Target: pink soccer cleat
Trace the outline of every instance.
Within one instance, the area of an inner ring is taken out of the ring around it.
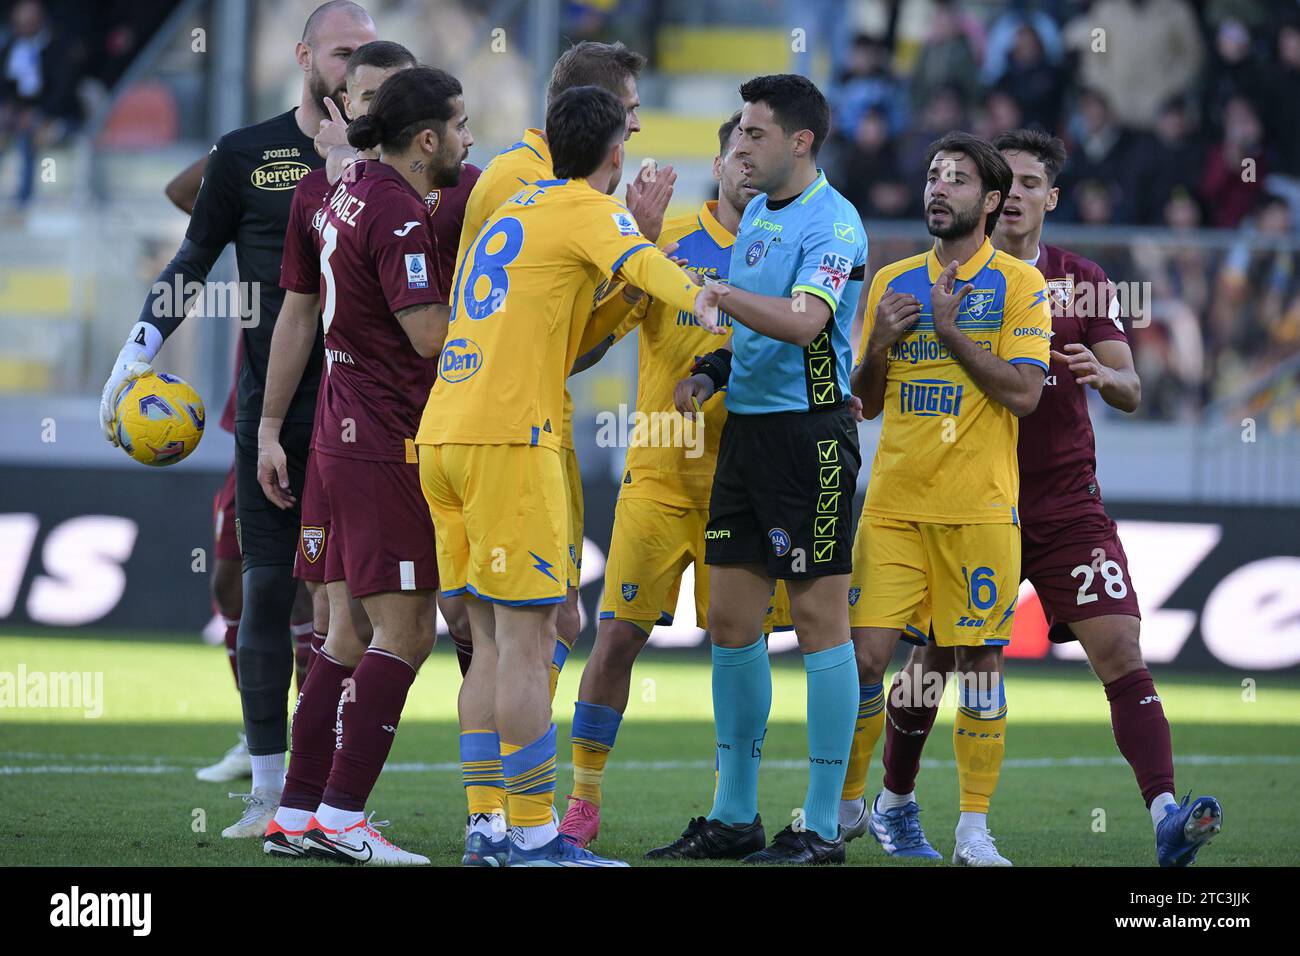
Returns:
[[[569,804],[564,817],[558,828],[559,833],[580,848],[585,848],[598,837],[600,822],[600,809],[597,805],[571,795],[567,797]]]

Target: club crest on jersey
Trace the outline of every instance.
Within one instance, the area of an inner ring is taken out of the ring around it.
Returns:
[[[855,586],[848,589],[848,603],[852,606],[856,606],[861,594],[861,587]]]
[[[1069,307],[1072,301],[1074,293],[1074,283],[1073,274],[1062,278],[1047,280],[1046,286],[1053,299],[1062,310]]]
[[[428,215],[431,216],[435,214],[440,204],[441,192],[440,188],[431,191],[426,195],[425,200]]]
[[[424,253],[405,254],[408,289],[423,289],[428,287],[428,276]]]
[[[628,212],[617,212],[610,215],[615,223],[621,236],[631,236],[639,234],[639,230],[633,217]]]
[[[790,551],[791,541],[789,534],[784,529],[778,528],[774,528],[768,531],[769,540],[774,553],[778,557],[782,557]]]
[[[323,207],[317,210],[313,216],[312,223],[312,229],[318,232],[322,229],[326,219],[326,213]]]
[[[628,602],[632,601],[635,597],[639,590],[639,585],[633,583],[623,582],[621,588],[623,599]]]
[[[747,266],[753,266],[762,258],[764,251],[764,245],[762,240],[756,240],[747,248],[745,256],[745,261]]]
[[[995,291],[990,289],[974,289],[966,297],[963,304],[965,313],[971,318],[979,319],[984,317],[995,300]]]
[[[314,565],[323,552],[325,533],[324,527],[314,526],[302,526],[300,533],[300,547],[303,558]]]

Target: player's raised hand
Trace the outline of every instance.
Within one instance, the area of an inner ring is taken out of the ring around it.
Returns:
[[[728,294],[730,287],[722,282],[706,281],[696,297],[694,308],[694,314],[701,327],[712,334],[719,335],[727,334],[728,329],[720,324],[718,312],[718,303]]]
[[[887,348],[903,337],[919,318],[921,311],[921,302],[913,295],[889,289],[881,298],[877,306],[870,338],[878,347]]]
[[[959,265],[954,259],[943,271],[932,287],[931,292],[931,303],[936,332],[947,330],[955,330],[956,318],[959,313],[962,299],[974,288],[970,283],[965,283],[959,288],[954,288]]]
[[[1067,364],[1071,373],[1075,376],[1076,384],[1086,385],[1098,390],[1107,384],[1111,370],[1096,358],[1093,352],[1081,343],[1069,343],[1063,346],[1064,352],[1051,350],[1050,355],[1053,360]]]
[[[137,355],[129,354],[125,348],[114,366],[102,392],[99,413],[101,426],[108,441],[115,446],[121,445],[117,437],[116,414],[116,407],[122,392],[132,380],[150,374],[152,369],[149,363],[143,360],[143,353]]]
[[[347,134],[348,121],[343,116],[332,98],[326,97],[323,102],[328,115],[328,119],[322,119],[317,133],[313,140],[316,150],[323,160],[327,158],[331,147],[348,145]]]
[[[632,182],[627,185],[626,204],[633,215],[642,234],[652,242],[656,242],[662,229],[665,212],[672,195],[677,174],[671,165],[659,168],[653,159],[647,159]]]
[[[714,394],[714,383],[707,375],[697,374],[683,379],[677,382],[674,388],[674,404],[676,409],[688,418],[695,418],[700,411],[702,405]]]
[[[287,472],[286,456],[278,438],[278,429],[274,429],[274,434],[263,431],[263,427],[259,427],[256,473],[259,484],[266,498],[281,509],[291,508],[295,502],[295,498],[291,492]]]

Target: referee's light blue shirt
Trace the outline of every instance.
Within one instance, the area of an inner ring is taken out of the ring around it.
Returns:
[[[849,378],[852,361],[850,331],[863,283],[868,241],[857,210],[829,184],[820,169],[817,178],[795,199],[778,209],[769,209],[765,193],[754,197],[744,211],[731,256],[729,281],[733,286],[761,295],[789,298],[799,291],[825,300],[833,313],[824,330],[805,348],[762,335],[735,321],[732,338],[733,360],[725,401],[728,412],[747,414],[817,410],[843,402],[850,395]]]

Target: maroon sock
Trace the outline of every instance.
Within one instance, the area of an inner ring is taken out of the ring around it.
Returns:
[[[305,681],[293,714],[291,730],[291,755],[280,805],[314,812],[320,803],[335,751],[335,727],[343,681],[355,672],[321,650]]]
[[[230,665],[234,678],[237,691],[239,684],[237,650],[237,640],[239,619],[231,619],[223,617],[222,619],[225,626],[225,636],[224,640]]]
[[[1145,667],[1105,684],[1104,688],[1110,704],[1112,728],[1118,748],[1132,768],[1143,797],[1148,807],[1156,796],[1163,792],[1173,793],[1175,789],[1170,729],[1151,675]]]
[[[342,810],[359,811],[363,809],[390,751],[408,691],[415,677],[415,670],[406,662],[389,652],[370,647],[354,672],[354,694],[340,699],[338,709],[339,741],[321,802]]]
[[[472,659],[473,651],[472,641],[467,637],[452,632],[450,636],[454,645],[460,670],[463,678],[467,673]]]
[[[884,755],[883,759],[885,788],[899,795],[913,793],[923,749],[937,715],[937,706],[905,707],[895,703],[900,680],[896,677],[887,699]]]

